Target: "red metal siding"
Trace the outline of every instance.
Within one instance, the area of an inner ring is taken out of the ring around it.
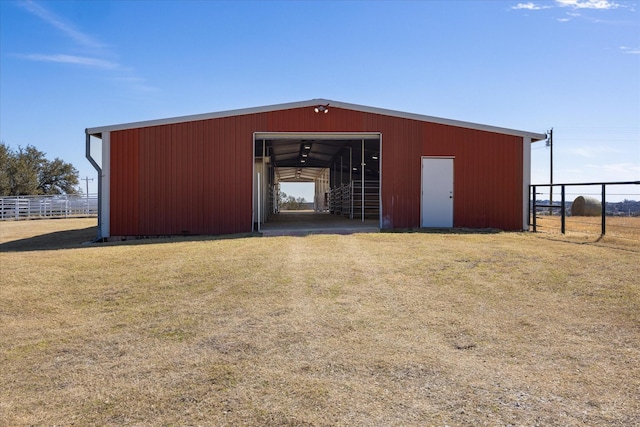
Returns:
[[[517,137],[331,107],[330,114],[316,114],[310,107],[111,132],[111,235],[225,234],[251,231],[252,205],[253,132],[382,132],[382,187],[383,228],[420,227],[421,156],[454,156],[454,226],[459,227],[491,227],[517,231],[522,228],[522,139]]]
[[[111,235],[124,235],[137,234],[138,211],[137,206],[139,197],[138,190],[139,173],[138,162],[138,136],[136,130],[127,130],[119,133],[118,137],[111,140],[111,167],[116,169],[118,173],[112,173],[110,179],[111,198],[110,203],[110,228]]]
[[[235,144],[235,127],[233,123],[210,120],[119,131],[111,133],[111,167],[110,234],[114,236],[143,235],[219,234],[251,231],[251,188],[252,160],[251,139],[244,144]]]
[[[523,183],[522,152],[523,147],[522,138],[512,136],[433,124],[427,124],[427,132],[424,144],[424,154],[432,156],[454,156],[454,226],[459,227],[482,228],[489,227],[510,230],[522,230],[522,187]]]

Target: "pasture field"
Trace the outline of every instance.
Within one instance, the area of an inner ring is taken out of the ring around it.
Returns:
[[[605,238],[609,244],[627,247],[631,249],[640,247],[640,217],[620,217],[606,216],[606,231]],[[567,216],[565,220],[565,235],[574,238],[592,240],[599,237],[601,233],[601,217],[579,217]],[[561,217],[556,215],[552,216],[540,215],[537,218],[538,233],[560,234],[561,230]]]
[[[386,233],[265,238],[249,236],[153,239],[106,244],[82,244],[94,237],[95,219],[0,222],[0,425],[159,425],[419,426],[502,425],[625,426],[640,425],[640,247],[608,247],[579,240],[559,240],[531,233]]]

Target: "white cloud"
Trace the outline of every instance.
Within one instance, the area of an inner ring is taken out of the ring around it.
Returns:
[[[517,10],[540,10],[549,8],[551,6],[545,6],[537,4],[530,2],[526,3],[519,3],[515,6],[512,7],[512,9]]]
[[[599,158],[605,154],[620,153],[621,151],[612,147],[604,145],[596,146],[588,146],[583,146],[567,149],[567,152],[577,156],[588,158]]]
[[[562,7],[570,7],[574,9],[598,9],[602,10],[613,9],[620,7],[620,5],[612,1],[606,0],[555,0],[558,5]]]
[[[71,24],[67,23],[62,19],[43,7],[30,0],[18,3],[21,6],[31,13],[37,16],[47,23],[58,29],[79,44],[86,47],[97,48],[104,46],[88,35],[83,33],[75,28]]]
[[[640,174],[640,165],[629,162],[624,162],[622,163],[596,164],[587,164],[586,167],[594,171],[594,173],[598,173],[599,179],[605,179],[615,181],[629,181],[636,180]]]
[[[624,46],[621,46],[620,49],[623,53],[628,54],[640,54],[640,48],[632,48]]]
[[[145,84],[145,80],[135,75],[134,70],[119,63],[105,58],[112,58],[117,56],[108,49],[106,45],[77,29],[73,24],[66,21],[45,7],[31,0],[27,0],[17,3],[27,11],[53,27],[72,40],[88,53],[82,56],[65,54],[19,54],[14,56],[33,61],[51,62],[89,67],[99,69],[112,70],[114,80],[123,82],[131,90],[139,92],[148,92],[156,89]]]
[[[519,3],[511,7],[512,10],[541,10],[556,7],[570,8],[574,10],[583,9],[610,10],[625,6],[622,5],[610,0],[555,0],[555,2],[551,4],[543,4],[530,2],[524,3]]]
[[[158,88],[148,85],[147,85],[145,80],[141,78],[137,77],[117,77],[112,80],[125,83],[139,92],[154,92],[158,90]]]
[[[581,14],[578,12],[566,12],[566,13],[564,18],[557,18],[557,21],[560,22],[566,22],[570,21],[575,18],[581,17]]]
[[[109,61],[95,58],[80,56],[61,54],[48,55],[42,54],[27,54],[23,55],[16,55],[19,57],[30,60],[35,61],[50,62],[70,64],[80,65],[105,69],[118,69],[120,68],[119,64]]]

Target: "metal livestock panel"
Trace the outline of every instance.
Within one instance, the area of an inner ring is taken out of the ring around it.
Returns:
[[[522,229],[522,138],[494,133],[371,113],[331,107],[329,114],[316,114],[311,107],[297,108],[111,132],[111,235],[225,234],[250,231],[252,224],[253,132],[378,132],[382,133],[381,178],[382,228],[420,227],[420,196],[421,156],[455,156],[454,227],[491,227],[512,230]]]

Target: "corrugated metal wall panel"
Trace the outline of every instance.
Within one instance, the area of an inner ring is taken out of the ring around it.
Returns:
[[[137,231],[137,221],[140,213],[137,208],[139,172],[137,165],[139,160],[138,153],[138,141],[136,129],[115,132],[111,141],[111,167],[119,172],[111,174],[110,181],[111,195],[110,214],[112,235],[128,235]]]
[[[215,197],[213,197],[217,183],[213,178],[212,164],[213,166],[217,157],[215,152],[216,148],[214,143],[212,142],[211,121],[203,121],[198,131],[203,142],[202,145],[202,174],[201,178],[203,189],[202,203],[203,211],[202,215],[203,219],[203,230],[212,234],[216,234],[218,218],[214,214],[217,207],[215,203]]]
[[[254,132],[379,132],[383,134],[381,184],[384,228],[420,227],[421,156],[454,156],[455,197],[454,202],[454,226],[459,227],[491,227],[513,230],[522,229],[522,138],[330,107],[329,114],[316,114],[311,107],[111,132],[112,160],[111,235],[220,234],[250,231],[252,218],[252,187],[253,149],[251,144]]]
[[[459,227],[481,228],[490,227],[508,230],[518,230],[522,228],[521,219],[522,201],[522,139],[517,137],[441,125],[429,124],[426,139],[424,145],[425,155],[440,156],[454,156],[454,184],[455,188],[454,207],[454,226]]]
[[[203,122],[193,122],[113,132],[111,139],[112,147],[112,159],[111,234],[115,236],[140,235],[219,234],[249,231],[251,227],[251,182],[243,181],[243,175],[251,176],[251,164],[252,156],[250,140],[243,146],[235,143],[236,125],[227,120],[217,124],[215,119]]]

